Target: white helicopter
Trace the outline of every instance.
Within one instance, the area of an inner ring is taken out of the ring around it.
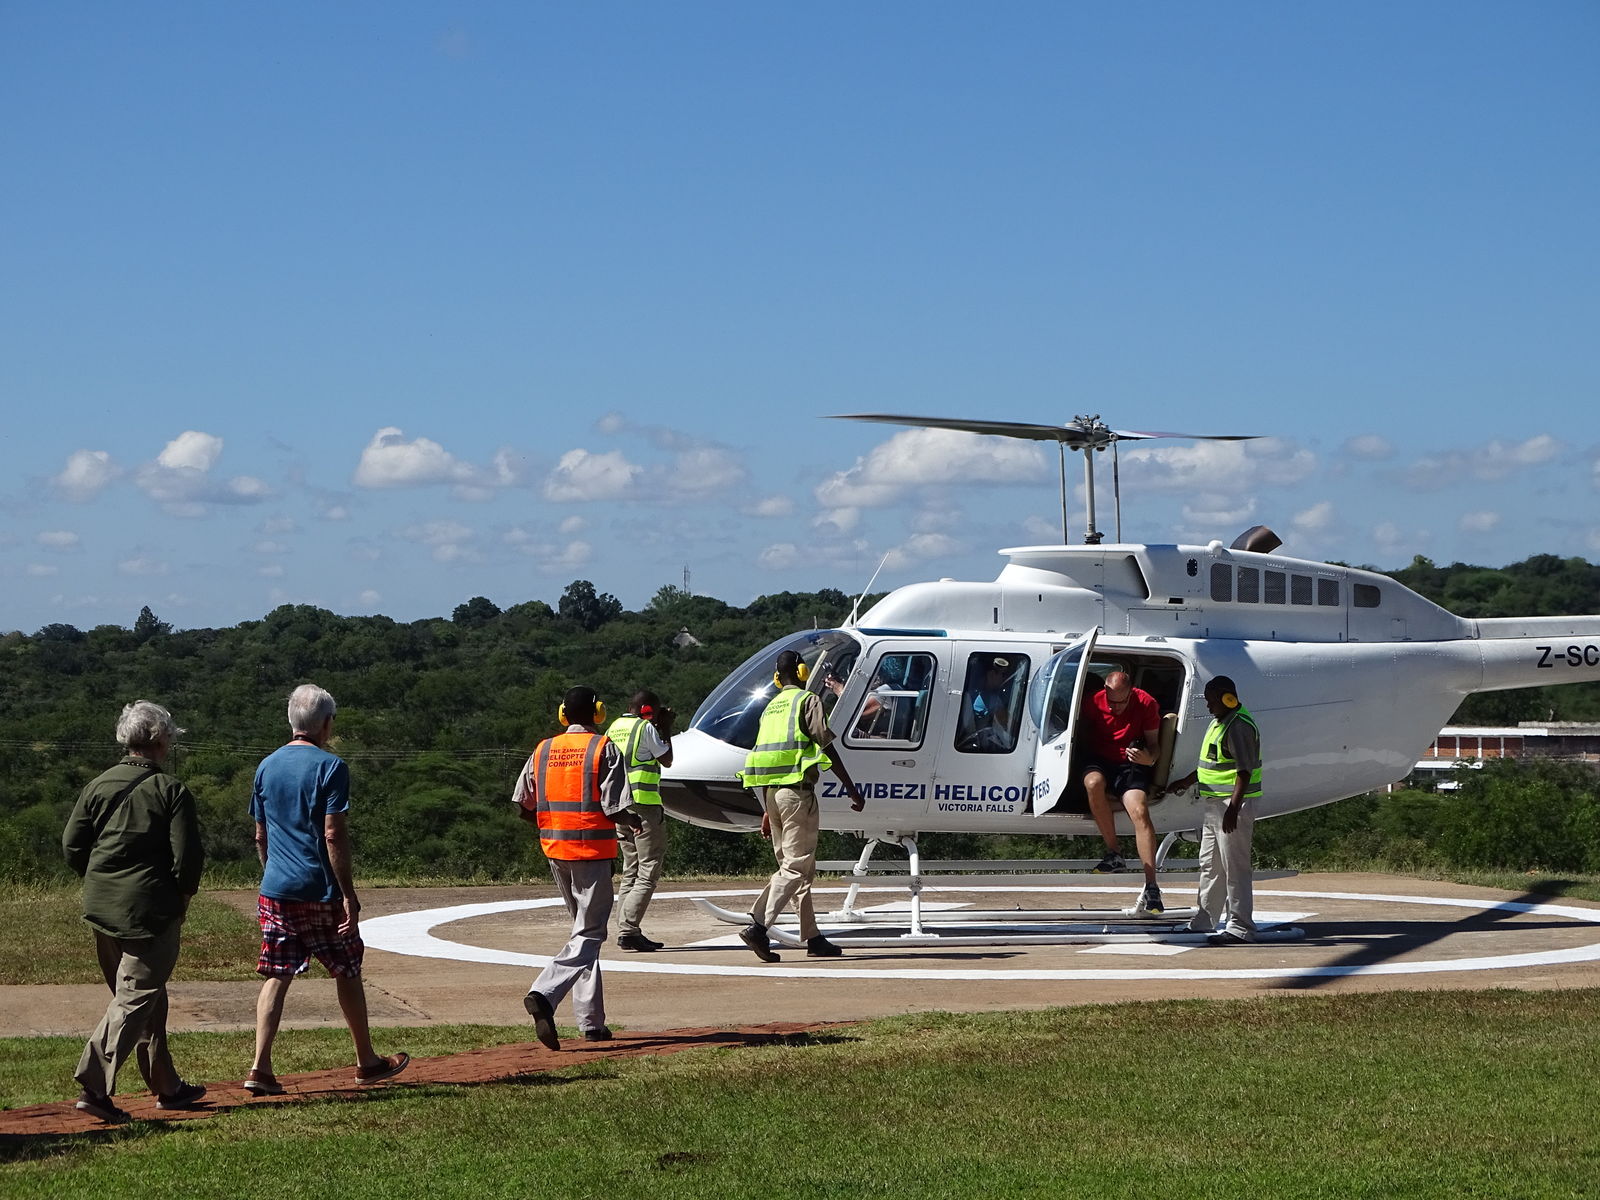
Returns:
[[[1474,692],[1600,679],[1600,616],[1460,619],[1383,574],[1278,554],[1278,537],[1259,525],[1229,545],[1157,545],[1120,542],[1107,543],[1095,528],[1093,455],[1132,438],[1209,436],[1115,431],[1092,415],[1058,426],[860,413],[846,418],[1057,441],[1062,458],[1063,544],[1005,548],[1006,564],[992,583],[943,580],[900,587],[839,629],[802,631],[758,651],[711,692],[674,744],[674,764],[662,774],[662,799],[672,816],[732,832],[758,829],[762,807],[737,776],[773,688],[773,660],[785,648],[801,653],[850,771],[868,801],[864,813],[853,812],[837,783],[825,775],[818,791],[822,826],[869,839],[854,872],[859,884],[878,843],[898,844],[909,856],[913,933],[921,933],[919,832],[1095,834],[1081,786],[1074,778],[1075,721],[1090,680],[1120,668],[1156,699],[1164,716],[1153,792],[1194,764],[1209,717],[1201,695],[1207,678],[1231,675],[1261,728],[1266,786],[1257,819],[1335,802],[1404,779],[1464,697]],[[1178,794],[1151,803],[1162,867],[1180,835],[1196,841],[1203,808],[1196,796]],[[1084,452],[1087,527],[1083,545],[1066,545],[1066,450]],[[1022,864],[943,863],[950,871]],[[843,913],[859,917],[854,886]]]

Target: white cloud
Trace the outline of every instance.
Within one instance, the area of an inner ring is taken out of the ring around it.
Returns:
[[[793,499],[787,495],[775,494],[759,500],[745,510],[747,515],[763,518],[779,518],[791,515],[796,507]],[[1600,479],[1600,467],[1597,467],[1597,479]]]
[[[860,522],[860,509],[855,507],[841,507],[824,511],[813,519],[813,528],[832,529],[841,534],[853,531]]]
[[[1464,451],[1448,451],[1421,457],[1402,471],[1400,481],[1412,490],[1433,490],[1460,483],[1500,481],[1520,470],[1543,465],[1558,457],[1565,449],[1564,444],[1549,434],[1540,434],[1521,442],[1509,443],[1497,439]]]
[[[884,560],[884,566],[889,569],[903,569],[916,563],[961,553],[965,548],[963,544],[943,533],[919,533],[912,536],[905,542],[889,551]]]
[[[1200,493],[1183,505],[1182,512],[1185,521],[1192,527],[1213,531],[1212,536],[1216,536],[1219,528],[1224,531],[1236,526],[1243,526],[1254,517],[1256,510],[1256,500],[1252,497],[1227,496],[1213,493]]]
[[[586,541],[575,539],[559,544],[522,527],[513,527],[502,534],[502,541],[514,547],[518,552],[535,559],[540,569],[548,571],[583,566],[592,559],[592,546]],[[562,522],[563,528],[570,522]]]
[[[1373,529],[1373,542],[1381,549],[1387,551],[1393,551],[1404,545],[1407,539],[1397,525],[1389,521],[1384,521]]]
[[[259,540],[252,546],[253,553],[264,555],[280,555],[288,552],[288,547],[283,543],[271,540]]]
[[[59,572],[59,567],[49,564],[29,564],[26,568],[26,574],[31,577],[42,578],[56,576]]]
[[[76,532],[56,530],[40,531],[35,537],[38,544],[53,550],[66,551],[74,550],[80,548],[80,537]]]
[[[1294,515],[1291,520],[1292,527],[1302,532],[1313,533],[1325,531],[1333,525],[1335,518],[1332,502],[1324,500]]]
[[[365,589],[358,595],[358,601],[364,606],[373,606],[381,602],[382,597],[380,593],[373,589]]]
[[[258,567],[257,574],[262,577],[269,578],[281,578],[285,573],[285,569],[283,565],[278,563],[269,563]]]
[[[1490,511],[1475,511],[1464,513],[1458,521],[1458,528],[1461,532],[1470,533],[1488,533],[1497,528],[1501,521],[1501,516],[1498,512]]]
[[[624,430],[628,424],[626,419],[621,413],[613,411],[602,416],[595,422],[595,429],[602,434],[614,435]]]
[[[1375,434],[1366,434],[1350,438],[1342,445],[1341,450],[1346,457],[1369,461],[1380,461],[1390,459],[1394,453],[1394,447],[1386,438]]]
[[[443,563],[481,561],[481,556],[472,544],[476,536],[475,531],[460,522],[451,520],[437,520],[409,526],[401,531],[402,537],[430,548],[434,560]]]
[[[135,483],[152,499],[162,504],[170,515],[188,517],[203,516],[207,504],[254,504],[269,498],[273,492],[268,485],[255,477],[242,475],[222,482],[212,479],[210,473],[223,452],[223,438],[190,429],[166,444],[155,460],[139,467],[134,476]]]
[[[1037,515],[1031,515],[1023,521],[1023,531],[1047,544],[1055,544],[1061,541],[1062,535],[1062,528],[1057,522],[1045,519]]]
[[[546,561],[546,567],[575,567],[587,564],[592,556],[592,548],[588,542],[576,539],[569,542],[553,557]]]
[[[1037,482],[1049,475],[1044,454],[1035,443],[949,430],[915,428],[892,436],[847,470],[836,473],[815,488],[815,496],[822,508],[881,507],[896,503],[908,489],[934,485],[942,489],[965,485],[991,487],[1002,484]]]
[[[1145,442],[1120,452],[1126,487],[1156,490],[1201,490],[1234,492],[1260,486],[1291,486],[1301,483],[1317,469],[1316,455],[1284,439],[1260,438],[1245,442],[1199,441],[1185,445],[1151,445]]]
[[[140,555],[120,561],[117,568],[120,574],[138,576],[154,576],[165,575],[169,569],[168,564],[146,555]]]
[[[420,486],[446,483],[469,484],[476,482],[478,473],[474,467],[451,454],[440,444],[422,436],[406,442],[403,431],[397,427],[379,428],[362,453],[352,480],[356,486],[373,489]]]
[[[562,520],[558,528],[563,535],[571,535],[582,531],[587,528],[588,522],[583,516],[571,515]]]
[[[742,483],[748,479],[748,472],[728,449],[712,445],[702,445],[679,451],[668,469],[663,491],[683,499],[699,499]]]
[[[68,500],[81,503],[92,499],[122,474],[107,451],[82,449],[72,453],[60,473],[53,477],[52,482],[57,491]]]
[[[783,570],[793,568],[799,564],[801,556],[795,544],[784,542],[770,545],[760,552],[757,561],[763,567],[773,570]]]
[[[156,464],[165,470],[174,471],[188,470],[202,473],[208,472],[220,456],[223,446],[223,438],[197,431],[185,431],[166,445],[156,459]]]
[[[322,519],[333,522],[341,522],[349,519],[350,513],[348,507],[342,504],[329,504],[322,509],[320,514]]]
[[[543,493],[547,499],[558,502],[613,500],[627,496],[642,473],[642,468],[630,462],[617,450],[595,455],[582,447],[564,453],[543,484]]]

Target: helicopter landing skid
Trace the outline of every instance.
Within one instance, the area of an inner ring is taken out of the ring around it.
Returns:
[[[1132,909],[1079,909],[1059,910],[942,910],[928,923],[908,921],[913,914],[904,910],[840,911],[819,916],[819,921],[829,926],[827,933],[845,947],[947,946],[968,945],[1164,944],[1183,945],[1202,943],[1210,931],[1190,929],[1190,922],[1199,912],[1193,908],[1172,909],[1158,915]],[[775,943],[791,949],[803,949],[806,943],[797,935],[795,918],[785,917],[783,923],[767,930]],[[694,898],[698,908],[727,925],[748,925],[750,914],[726,910],[704,898]],[[1303,939],[1305,930],[1292,927],[1260,931],[1259,941],[1283,941]]]

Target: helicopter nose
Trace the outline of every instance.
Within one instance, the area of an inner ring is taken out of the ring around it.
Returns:
[[[690,729],[672,738],[673,764],[663,769],[660,789],[664,806],[670,815],[697,825],[732,832],[751,832],[759,829],[763,809],[755,794],[744,787],[738,775],[747,753],[744,749],[713,738],[699,730]]]

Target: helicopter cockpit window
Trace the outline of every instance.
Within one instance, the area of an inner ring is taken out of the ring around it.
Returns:
[[[881,746],[907,747],[920,745],[923,738],[929,699],[936,666],[933,656],[927,653],[886,653],[878,662],[850,729],[848,743],[859,741]]]
[[[1016,747],[1023,713],[1030,661],[1026,655],[980,653],[969,656],[962,698],[955,746],[959,752],[1000,754],[1009,753]]]
[[[777,690],[773,677],[775,661],[782,650],[793,650],[800,654],[809,671],[806,689],[821,694],[825,708],[833,703],[824,684],[831,669],[846,676],[861,646],[851,635],[837,630],[809,630],[775,642],[745,661],[705,699],[690,722],[690,727],[726,743],[748,750],[754,746],[762,712]],[[831,666],[836,662],[843,664],[842,669]]]

